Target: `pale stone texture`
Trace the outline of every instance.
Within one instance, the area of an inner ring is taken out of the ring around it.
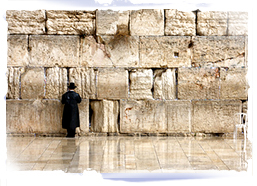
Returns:
[[[8,89],[6,97],[8,99],[18,99],[20,95],[20,68],[9,67],[6,74],[7,78]]]
[[[195,66],[208,66],[227,67],[231,66],[240,67],[245,65],[245,37],[243,36],[195,36],[197,37],[193,37],[193,52],[192,65]]]
[[[227,69],[221,69],[220,74],[220,80],[221,78],[220,85],[220,95],[221,95],[220,99],[239,99],[246,100],[248,97],[248,90],[247,71],[249,69],[245,68],[232,68],[232,69],[225,70]]]
[[[207,36],[216,35],[218,36],[227,35],[227,21],[228,17],[227,12],[215,11],[209,11],[207,12],[198,12],[197,15],[197,33],[198,35]]]
[[[219,73],[219,68],[179,68],[178,71],[178,99],[190,99],[188,100],[195,99],[218,99],[220,98],[219,85],[220,85],[219,78],[220,74]]]
[[[138,52],[139,38],[136,36],[98,36],[99,43],[97,43],[93,36],[89,36],[82,39],[82,56],[81,65],[88,67],[137,67],[139,62]]]
[[[113,101],[104,100],[100,101],[93,101],[90,103],[93,111],[93,113],[91,121],[91,130],[94,132],[104,132],[117,133],[118,131],[118,124],[119,106],[119,102],[117,101]]]
[[[47,17],[46,25],[47,29],[47,33],[50,34],[58,34],[83,35],[87,35],[94,34],[95,32],[95,11],[86,11],[74,10],[70,11],[60,10],[48,10],[46,11]]]
[[[175,9],[171,9],[169,10],[165,10],[165,35],[174,36],[191,36],[196,35],[195,22],[195,14],[192,12],[185,12],[179,11]]]
[[[44,34],[45,32],[45,21],[46,19],[45,14],[45,10],[37,10],[33,11],[23,10],[7,10],[6,13],[6,20],[8,23],[8,33],[11,34]]]
[[[128,96],[128,71],[124,69],[99,69],[98,73],[97,74],[97,98],[100,99],[126,99]]]
[[[59,36],[53,35],[55,36],[49,35],[33,35],[29,37],[29,46],[31,50],[30,55],[30,62],[29,66],[42,67],[40,66],[49,67],[53,67],[57,65],[60,67],[74,67],[79,66],[79,39],[80,41],[79,36]]]
[[[144,9],[142,10],[133,10],[131,11],[130,20],[130,34],[133,35],[164,35],[164,10],[154,9]]]
[[[166,100],[175,99],[176,97],[176,80],[175,69],[169,69],[165,70],[159,69],[154,71],[154,99],[162,99]]]
[[[69,71],[69,82],[73,82],[78,87],[74,90],[78,93],[79,93],[82,98],[91,99],[96,99],[96,72],[91,68],[86,68],[80,67],[82,68],[70,68]]]
[[[119,34],[124,35],[129,35],[129,11],[122,11],[104,10],[97,10],[96,13],[96,34],[99,35],[115,35]]]
[[[61,99],[62,95],[67,91],[67,69],[65,68],[53,67],[55,68],[47,68],[46,71],[46,91],[45,98],[50,99]]]
[[[244,113],[248,113],[248,101],[244,101],[242,104],[242,112]]]
[[[150,69],[137,69],[139,70],[131,71],[130,74],[130,82],[131,80],[130,89],[130,93],[129,98],[132,99],[152,99],[153,97],[151,89],[153,88],[153,71]]]
[[[242,104],[240,100],[225,100],[209,101],[205,101],[201,100],[203,101],[192,101],[192,111],[193,109],[192,118],[192,132],[211,133],[232,133],[234,130],[234,122],[235,114],[241,112],[242,108]]]
[[[173,132],[181,133],[185,133],[190,131],[190,123],[191,105],[190,101],[165,101],[149,100],[145,101],[125,100],[120,100],[120,132],[123,133],[175,133]]]
[[[189,47],[191,42],[191,38],[188,36],[164,36],[162,37],[140,37],[140,66],[145,68],[154,67],[158,68],[163,67],[191,67],[191,59],[192,55],[191,48]]]
[[[228,35],[248,35],[248,12],[228,12]]]
[[[29,61],[28,54],[28,36],[26,35],[8,35],[7,38],[8,51],[7,66],[24,66],[28,65]]]
[[[45,84],[44,79],[45,81],[44,73],[44,69],[42,68],[23,68],[21,72],[21,98],[24,99],[36,99],[43,98],[44,96],[44,88]]]
[[[80,126],[78,132],[79,130],[79,135],[83,135],[89,132],[89,100],[87,99],[82,99],[81,103],[78,104],[79,110]]]

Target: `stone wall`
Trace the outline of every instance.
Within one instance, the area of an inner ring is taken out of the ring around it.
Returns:
[[[111,10],[79,11],[51,10],[22,11],[10,10],[6,11],[6,19],[8,23],[8,35],[7,39],[8,47],[7,74],[8,91],[6,95],[7,134],[62,134],[66,132],[61,126],[63,106],[60,101],[62,94],[66,92],[69,82],[74,82],[77,86],[76,91],[82,96],[82,101],[79,105],[81,126],[78,131],[80,135],[88,135],[94,133],[124,134],[139,133],[184,134],[188,135],[199,133],[232,133],[235,113],[247,110],[248,88],[247,78],[248,48],[248,13],[244,12],[198,11],[187,12],[171,9],[164,10],[158,9],[115,11]]]

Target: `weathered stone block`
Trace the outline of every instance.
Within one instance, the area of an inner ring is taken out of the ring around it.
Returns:
[[[169,69],[165,70],[159,69],[154,71],[154,99],[163,99],[165,100],[176,99],[176,80],[175,69]]]
[[[23,68],[21,72],[21,98],[24,99],[34,99],[43,98],[44,96],[44,88],[45,84],[44,79],[45,81],[44,74],[44,68]]]
[[[85,37],[82,41],[82,66],[91,67],[137,67],[139,62],[138,52],[139,38],[136,36],[99,36],[100,43],[97,43],[93,36],[88,36],[90,37]]]
[[[46,11],[47,19],[46,23],[47,33],[50,34],[62,34],[81,35],[90,35],[95,33],[95,11],[86,11],[74,10],[70,11],[58,10],[48,10]]]
[[[6,76],[7,76],[8,91],[6,96],[7,100],[8,98],[11,99],[18,99],[20,95],[20,68],[9,67],[7,70]]]
[[[96,34],[99,35],[117,35],[115,34],[129,35],[129,11],[123,11],[103,10],[97,10],[96,13]]]
[[[100,101],[93,101],[90,103],[93,111],[93,113],[91,121],[91,130],[94,132],[113,132],[117,133],[118,131],[118,124],[119,106],[119,102],[117,101],[111,101],[104,100]]]
[[[78,92],[82,98],[91,99],[96,99],[96,72],[91,68],[86,68],[80,67],[82,68],[70,68],[69,71],[69,80],[70,82],[74,82],[77,87],[76,90],[77,94]]]
[[[164,10],[152,9],[145,9],[143,10],[133,10],[131,11],[130,20],[130,34],[133,35],[164,35]]]
[[[62,95],[67,91],[67,69],[63,68],[55,67],[53,68],[47,68],[46,71],[46,91],[45,98],[52,99],[61,99]]]
[[[219,80],[219,68],[179,68],[178,71],[178,99],[190,99],[188,100],[195,99],[218,99],[220,98],[219,85],[220,85]]]
[[[244,113],[248,113],[248,101],[244,101],[243,103],[242,101],[242,112]]]
[[[167,36],[163,37],[140,37],[140,66],[148,68],[151,67],[157,68],[162,67],[190,67],[191,65],[191,56],[192,56],[190,47],[191,39],[189,36]]]
[[[43,36],[37,35],[33,35],[29,37],[29,46],[31,50],[30,55],[30,66],[41,67],[41,66],[48,67],[53,67],[57,65],[61,67],[74,67],[79,66],[79,36],[61,36],[41,35]]]
[[[248,12],[228,12],[228,35],[248,35]]]
[[[137,69],[139,70],[131,71],[130,74],[130,82],[131,80],[130,89],[130,96],[128,96],[132,99],[152,99],[153,97],[151,89],[153,88],[153,71],[150,69]]]
[[[248,90],[247,71],[249,69],[245,68],[233,68],[235,69],[231,69],[225,70],[227,69],[221,69],[220,74],[220,91],[221,99],[239,99],[246,100],[248,97]]]
[[[192,12],[185,12],[179,11],[175,9],[171,9],[169,10],[165,10],[165,35],[174,36],[191,36],[196,35],[195,22],[195,14]]]
[[[99,69],[98,73],[97,74],[97,98],[100,99],[126,99],[128,96],[128,71],[124,69]]]
[[[6,13],[6,20],[8,23],[8,33],[11,34],[44,34],[45,32],[45,21],[46,19],[45,14],[45,10],[37,10],[33,11],[23,10],[7,10]]]
[[[198,12],[197,15],[197,34],[200,35],[205,36],[216,35],[220,36],[225,35],[227,35],[227,21],[228,17],[227,12],[215,11],[210,11],[206,12]]]
[[[26,35],[8,35],[7,38],[8,51],[7,66],[24,66],[28,65],[29,61],[28,54],[28,36]]]
[[[81,103],[78,104],[79,109],[80,125],[79,129],[80,135],[81,135],[85,134],[89,132],[89,100],[87,99],[82,99]]]
[[[235,114],[241,112],[242,108],[242,104],[240,100],[220,100],[216,101],[192,101],[192,132],[211,133],[232,133],[234,130],[235,119]]]
[[[211,66],[226,67],[233,66],[240,67],[245,65],[245,37],[243,36],[195,36],[197,37],[193,37],[193,52],[192,65],[195,66]]]

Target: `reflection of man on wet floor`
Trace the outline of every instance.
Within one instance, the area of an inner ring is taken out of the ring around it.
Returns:
[[[67,129],[67,137],[75,137],[75,133],[76,127],[80,127],[79,115],[79,111],[77,103],[79,103],[81,102],[81,98],[79,94],[74,91],[74,90],[76,87],[74,83],[70,83],[69,87],[68,85],[69,91],[62,95],[62,104],[65,104],[63,112],[62,124],[62,128]]]

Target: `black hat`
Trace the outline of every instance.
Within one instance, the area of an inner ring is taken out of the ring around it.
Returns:
[[[77,86],[76,87],[74,83],[69,83],[71,84],[67,87],[70,89],[75,89]]]

